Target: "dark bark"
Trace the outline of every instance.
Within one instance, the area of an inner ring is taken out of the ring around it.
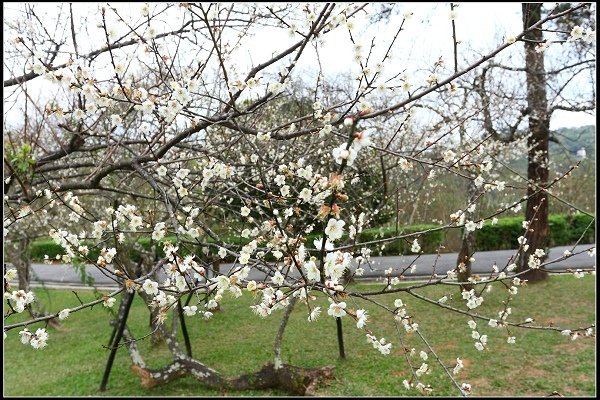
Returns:
[[[274,362],[275,368],[279,368],[283,365],[282,356],[282,347],[283,335],[289,319],[289,317],[294,308],[297,301],[297,297],[292,297],[286,309],[282,318],[275,338],[274,347]]]
[[[121,301],[121,305],[118,316],[118,321],[111,336],[112,342],[110,345],[110,352],[105,369],[100,387],[100,391],[105,391],[114,360],[119,344],[124,333],[129,312],[135,296],[135,293],[126,293]]]
[[[326,383],[333,375],[334,367],[312,368],[303,368],[281,363],[281,341],[287,320],[283,320],[278,332],[275,345],[275,356],[276,364],[270,363],[265,365],[258,371],[233,378],[226,377],[217,371],[190,357],[182,350],[175,335],[166,328],[165,324],[161,324],[156,327],[164,339],[173,357],[173,362],[167,366],[160,369],[151,369],[147,368],[129,331],[125,327],[123,334],[128,351],[132,361],[131,371],[139,377],[144,388],[151,388],[165,384],[183,376],[191,376],[195,378],[207,387],[217,389],[225,392],[229,390],[248,390],[277,389],[282,390],[292,395],[311,395],[318,386]],[[295,299],[293,297],[286,311],[287,318],[294,307]],[[147,294],[139,292],[141,296],[147,304],[150,298]]]
[[[160,370],[154,370],[142,367],[136,364],[132,365],[131,370],[140,377],[142,386],[146,388],[152,388],[169,382],[182,376],[189,375],[201,381],[203,385],[224,391],[231,390],[250,390],[279,389],[293,395],[312,395],[317,387],[332,378],[333,367],[315,368],[303,368],[284,364],[278,369],[271,363],[264,365],[259,371],[229,379],[223,377],[215,371],[190,358],[175,361],[168,366]]]
[[[527,191],[528,199],[525,212],[525,219],[530,222],[529,229],[526,236],[529,247],[526,252],[522,252],[519,259],[517,272],[528,270],[528,258],[537,249],[546,249],[548,244],[548,194],[543,190],[536,193],[538,187],[545,187],[548,183],[549,174],[548,161],[548,148],[550,132],[549,126],[550,118],[546,94],[546,79],[543,52],[536,52],[536,43],[543,40],[542,30],[536,29],[527,34],[525,38],[531,40],[524,43],[526,56],[525,60],[527,79],[527,95],[528,107],[531,111],[529,115],[529,126],[530,136],[528,140],[528,187]],[[541,3],[523,3],[522,7],[524,27],[528,28],[541,20]],[[544,280],[549,275],[544,271],[537,269],[526,272],[522,278],[531,282]]]
[[[475,239],[475,231],[468,231],[464,227],[461,248],[457,258],[457,278],[459,282],[469,282],[468,279],[472,276],[471,258],[474,253]],[[469,183],[468,197],[469,201],[473,200],[476,188],[474,184],[471,180]],[[470,283],[460,284],[461,292],[465,290],[470,291],[474,286]],[[473,220],[473,213],[467,210],[465,213],[465,220]]]
[[[17,256],[14,261],[14,264],[17,271],[18,277],[18,281],[19,289],[27,292],[29,291],[30,277],[30,271],[31,261],[28,254],[28,250],[30,242],[29,237],[25,236],[18,242],[16,250]]]

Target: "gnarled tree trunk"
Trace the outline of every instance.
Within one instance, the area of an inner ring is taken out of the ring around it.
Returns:
[[[232,390],[246,390],[277,389],[285,391],[292,395],[312,395],[317,387],[331,379],[333,375],[333,367],[313,368],[304,368],[282,363],[281,352],[281,341],[287,321],[296,301],[294,297],[283,316],[275,342],[275,363],[267,363],[258,371],[232,378],[227,377],[186,354],[181,348],[174,334],[163,323],[157,327],[173,356],[173,362],[160,369],[153,369],[147,368],[134,340],[129,331],[125,329],[123,337],[132,362],[131,371],[139,377],[144,388],[151,388],[165,384],[183,376],[193,376],[205,386],[225,391]],[[147,305],[149,299],[147,295],[140,293]]]

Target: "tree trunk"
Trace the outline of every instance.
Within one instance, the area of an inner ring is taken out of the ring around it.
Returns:
[[[129,331],[125,329],[123,335],[132,363],[131,368],[132,372],[140,378],[143,387],[150,388],[162,385],[184,376],[191,376],[195,378],[205,386],[221,390],[225,395],[228,390],[248,390],[277,389],[285,391],[292,395],[312,395],[317,387],[329,381],[333,376],[334,367],[312,368],[304,368],[282,363],[281,354],[281,341],[288,317],[294,306],[296,300],[292,299],[277,334],[275,346],[275,364],[267,363],[258,371],[232,378],[227,377],[186,354],[181,348],[175,335],[166,328],[165,324],[160,324],[157,328],[160,332],[173,356],[173,361],[168,365],[159,369],[148,369]],[[147,305],[150,297],[144,293],[139,293]]]
[[[18,242],[11,248],[15,252],[12,258],[18,277],[18,288],[26,292],[30,292],[31,272],[31,259],[29,255],[29,246],[32,240],[27,236],[22,236]],[[32,318],[36,318],[49,315],[44,311],[41,302],[37,301],[28,307],[28,310]],[[63,331],[57,318],[53,318],[48,320],[48,324],[59,331]],[[11,247],[6,246],[10,252]]]
[[[524,42],[526,56],[525,60],[527,81],[527,98],[530,111],[529,118],[529,127],[530,135],[528,139],[528,186],[527,193],[528,197],[525,214],[525,219],[530,222],[529,228],[526,236],[529,247],[527,251],[520,254],[517,272],[528,270],[528,264],[529,256],[534,253],[536,249],[546,249],[548,244],[548,196],[544,190],[537,192],[539,188],[547,185],[549,176],[548,153],[550,115],[548,111],[546,92],[546,82],[544,62],[544,52],[536,52],[536,42],[543,41],[543,34],[541,30],[537,29],[524,36],[528,41]],[[522,7],[524,27],[528,28],[538,22],[541,18],[541,3],[523,3]],[[534,269],[525,273],[522,277],[531,282],[544,280],[548,276],[545,271]]]
[[[462,238],[462,245],[457,260],[457,278],[459,282],[468,282],[472,274],[471,264],[471,258],[474,252],[475,240],[475,231],[468,231],[464,227]],[[469,181],[467,200],[468,205],[475,197],[477,190],[473,181]],[[465,290],[470,291],[474,286],[470,283],[465,283],[460,285],[461,292]],[[474,214],[467,209],[465,212],[465,221],[474,219]]]
[[[18,274],[18,281],[19,289],[28,292],[29,290],[31,261],[28,254],[28,250],[30,242],[29,237],[25,236],[16,244],[16,257],[14,261],[15,266]]]
[[[278,389],[283,390],[293,395],[312,395],[318,385],[332,378],[333,367],[317,368],[303,368],[285,364],[277,368],[271,363],[264,365],[259,371],[234,378],[225,378],[218,373],[195,360],[187,358],[175,361],[168,366],[160,370],[152,370],[136,364],[132,364],[131,371],[140,377],[142,386],[146,388],[152,388],[169,382],[183,376],[190,375],[201,381],[205,386],[221,390],[225,392],[229,390],[251,390]]]

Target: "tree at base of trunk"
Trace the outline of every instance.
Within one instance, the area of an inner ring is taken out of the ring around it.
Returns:
[[[139,377],[144,388],[153,388],[167,383],[184,376],[191,376],[195,378],[207,387],[224,391],[233,390],[253,390],[276,389],[284,391],[292,395],[312,395],[318,387],[327,383],[333,376],[334,367],[310,368],[305,368],[282,363],[281,346],[284,332],[290,315],[298,298],[293,297],[283,315],[275,340],[275,363],[269,363],[265,365],[258,371],[233,378],[228,378],[197,360],[189,356],[183,352],[173,331],[168,330],[164,324],[155,325],[156,330],[165,341],[173,357],[173,361],[168,365],[159,369],[148,369],[126,324],[123,331],[123,341],[128,351],[132,362],[131,369],[133,373]],[[146,293],[137,292],[148,305],[150,298]],[[120,307],[118,319],[126,318],[124,307]],[[177,318],[177,314],[173,312],[173,318]]]
[[[253,390],[276,389],[282,390],[292,395],[313,395],[316,389],[330,380],[333,376],[334,367],[312,368],[304,368],[285,364],[276,369],[273,363],[266,364],[258,371],[233,378],[225,378],[213,371],[209,371],[206,366],[193,359],[183,359],[174,362],[165,368],[158,370],[147,369],[135,364],[130,367],[133,373],[140,377],[142,387],[147,388],[152,388],[169,382],[183,376],[192,376],[202,382],[205,386],[221,390]]]

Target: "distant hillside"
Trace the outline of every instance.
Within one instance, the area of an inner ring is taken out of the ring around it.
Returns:
[[[582,148],[585,148],[587,158],[595,159],[596,147],[596,125],[588,125],[574,128],[562,128],[552,132],[552,136],[557,139],[560,143],[550,142],[550,157],[557,156],[576,156],[577,151]]]
[[[587,160],[595,162],[596,144],[596,139],[595,135],[596,129],[596,125],[589,125],[585,126],[568,128],[561,128],[551,132],[551,136],[559,142],[550,141],[549,145],[550,159],[554,165],[572,165],[573,162],[580,159],[577,155],[577,151],[584,147]],[[527,168],[527,156],[525,153],[522,158],[511,161],[510,166],[516,170],[526,174]]]

